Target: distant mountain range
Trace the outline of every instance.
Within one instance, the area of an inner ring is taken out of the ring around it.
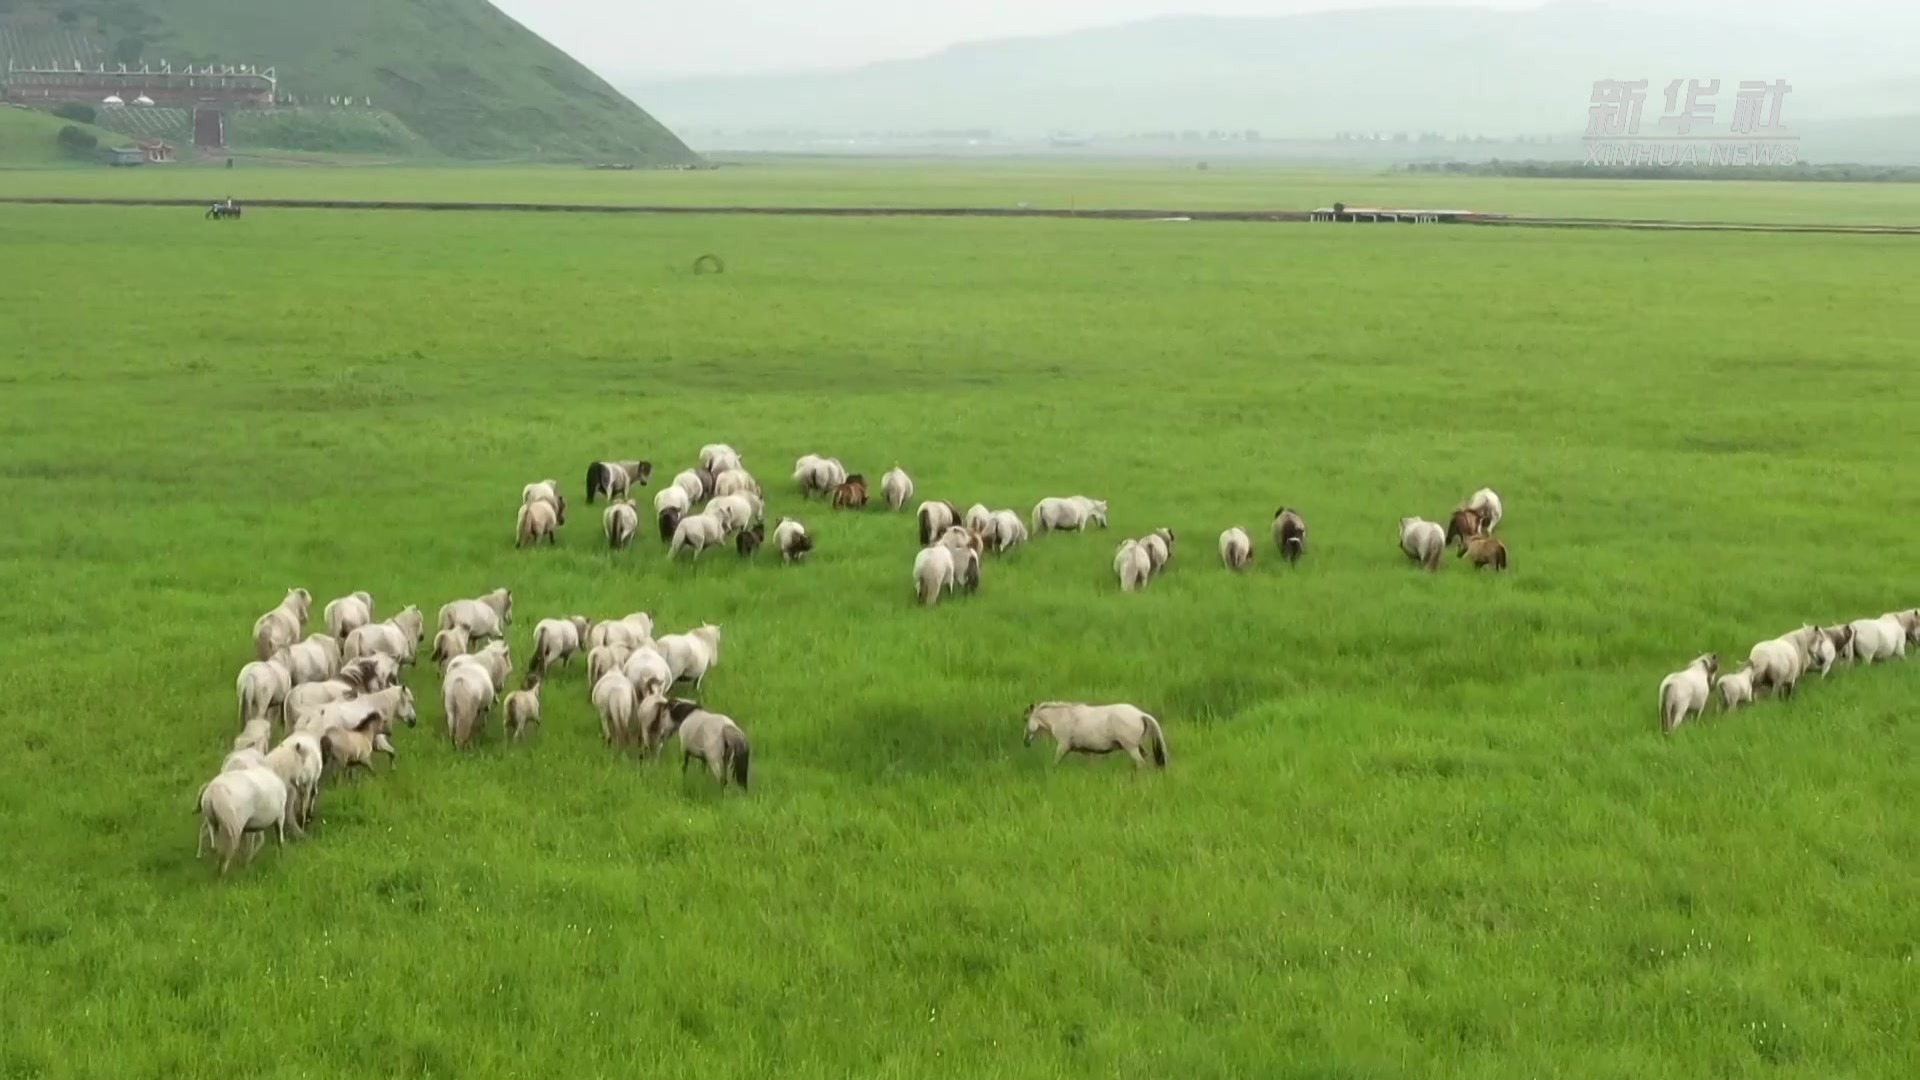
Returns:
[[[1201,130],[1257,131],[1266,138],[1323,138],[1346,131],[1577,137],[1583,131],[1595,79],[1649,79],[1642,130],[1655,133],[1672,79],[1721,80],[1717,114],[1723,126],[1730,118],[1739,81],[1785,79],[1794,87],[1781,117],[1791,128],[1830,119],[1920,115],[1920,91],[1898,35],[1870,33],[1836,21],[1833,35],[1790,33],[1741,21],[1636,13],[1593,2],[1569,2],[1521,13],[1472,8],[1387,8],[1269,18],[1174,17],[1064,34],[965,44],[929,56],[833,72],[672,80],[632,88],[660,118],[699,144],[702,134],[780,130],[830,133],[986,129],[1003,136]]]

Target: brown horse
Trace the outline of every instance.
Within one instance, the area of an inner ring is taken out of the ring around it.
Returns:
[[[833,495],[832,505],[836,509],[863,509],[868,500],[868,489],[863,474],[851,474],[847,480],[836,488]]]
[[[1505,544],[1496,538],[1483,536],[1466,539],[1456,557],[1470,557],[1476,570],[1491,566],[1498,572],[1507,571],[1509,564],[1508,554]]]
[[[1465,551],[1468,541],[1485,533],[1484,520],[1478,512],[1469,508],[1463,507],[1455,510],[1449,520],[1444,541],[1449,545],[1458,544],[1461,551]]]
[[[1273,524],[1273,536],[1283,558],[1291,565],[1296,564],[1306,551],[1307,526],[1301,515],[1291,508],[1283,507],[1276,512]]]

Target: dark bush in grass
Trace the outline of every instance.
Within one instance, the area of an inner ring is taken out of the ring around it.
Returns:
[[[97,111],[92,107],[82,103],[69,102],[61,104],[52,110],[54,116],[84,124],[94,124],[97,118]]]
[[[56,140],[64,151],[76,157],[89,155],[98,148],[98,138],[93,134],[75,126],[69,125],[61,128],[56,136]]]

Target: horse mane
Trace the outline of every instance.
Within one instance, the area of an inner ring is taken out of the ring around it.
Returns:
[[[682,723],[695,712],[701,710],[702,706],[698,702],[677,698],[667,701],[667,708],[670,715],[676,725]]]

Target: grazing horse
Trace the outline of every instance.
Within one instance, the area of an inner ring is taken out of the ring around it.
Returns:
[[[742,530],[736,538],[736,546],[739,554],[743,557],[751,557],[763,545],[765,538],[765,523],[761,522],[748,529]]]
[[[1154,767],[1165,769],[1169,757],[1164,735],[1156,718],[1132,705],[1122,704],[1095,706],[1083,703],[1045,702],[1031,705],[1026,717],[1025,744],[1030,746],[1037,735],[1043,732],[1053,735],[1057,745],[1054,761],[1056,765],[1070,753],[1102,755],[1118,750],[1127,752],[1138,769],[1147,763],[1141,747],[1150,742]]]
[[[206,219],[217,220],[229,218],[238,219],[242,218],[242,207],[229,197],[224,203],[218,202],[211,204],[206,214]]]
[[[1306,551],[1307,527],[1301,515],[1291,508],[1283,507],[1276,511],[1272,529],[1274,539],[1282,557],[1291,565],[1296,565]]]
[[[1468,540],[1457,553],[1456,558],[1469,557],[1476,570],[1491,566],[1498,572],[1505,572],[1509,566],[1509,559],[1507,549],[1503,542],[1490,536],[1477,536]]]
[[[834,509],[863,509],[868,500],[868,489],[863,475],[855,473],[849,476],[845,482],[837,486],[833,494],[832,505]]]

